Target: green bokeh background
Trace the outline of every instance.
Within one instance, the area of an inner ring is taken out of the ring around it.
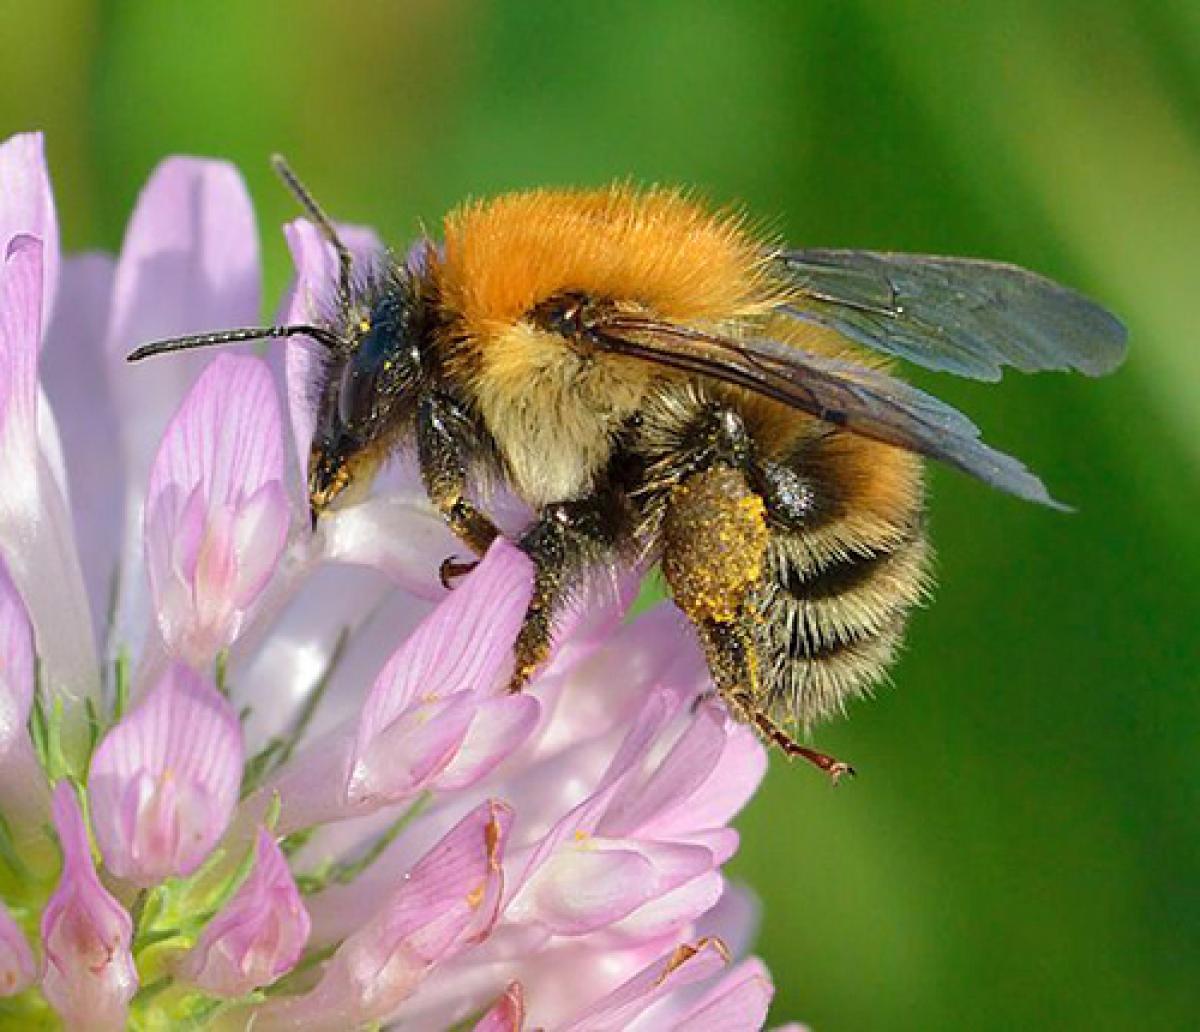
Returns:
[[[919,381],[976,416],[995,443],[1027,459],[1079,513],[1070,518],[1022,504],[940,469],[933,474],[933,526],[940,557],[937,602],[918,616],[891,688],[818,740],[858,764],[860,779],[835,793],[810,771],[775,762],[764,788],[739,823],[745,838],[735,869],[763,898],[761,948],[779,984],[773,1018],[801,1018],[817,1029],[1185,1028],[1200,1025],[1200,589],[1200,359],[1200,2],[939,2],[840,0],[836,2],[242,3],[0,2],[0,137],[22,128],[45,128],[67,247],[115,249],[138,188],[159,158],[177,152],[225,156],[242,167],[259,208],[271,297],[289,272],[278,225],[294,211],[265,165],[269,151],[285,151],[332,210],[401,241],[466,195],[540,184],[597,184],[615,176],[694,184],[715,200],[739,199],[795,242],[988,256],[1021,262],[1088,291],[1126,318],[1134,346],[1127,366],[1106,382],[1049,375],[986,386],[921,375]]]

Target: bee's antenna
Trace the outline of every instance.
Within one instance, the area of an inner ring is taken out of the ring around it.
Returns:
[[[339,262],[339,295],[344,309],[349,307],[351,292],[352,257],[350,251],[340,238],[332,221],[298,177],[281,154],[274,154],[271,158],[272,167],[301,206],[317,226],[325,238],[335,249]]]
[[[153,356],[170,352],[245,342],[263,339],[287,338],[296,335],[310,336],[334,352],[344,349],[344,343],[337,335],[326,329],[310,325],[296,324],[265,327],[253,327],[233,329],[212,333],[184,336],[151,342],[140,346],[127,356],[127,361],[134,362]]]

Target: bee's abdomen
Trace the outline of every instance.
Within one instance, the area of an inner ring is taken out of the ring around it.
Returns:
[[[927,587],[929,550],[920,518],[916,514],[909,524],[889,534],[831,548],[803,531],[780,532],[772,538],[765,578],[754,595],[763,686],[776,715],[807,725],[842,712],[848,700],[866,693],[884,674],[898,649],[909,610],[920,601]]]

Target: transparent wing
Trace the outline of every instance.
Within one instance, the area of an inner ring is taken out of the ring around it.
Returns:
[[[772,340],[730,340],[655,320],[619,316],[591,329],[590,337],[606,350],[751,390],[814,416],[838,427],[942,461],[999,489],[1035,503],[1065,508],[1051,498],[1042,482],[1018,460],[983,443],[979,429],[961,412],[920,390],[887,375],[851,363],[819,356]]]
[[[980,260],[846,250],[809,249],[779,253],[776,259],[785,277],[802,292],[803,298],[783,310],[796,319],[832,329],[862,346],[908,360],[927,368],[984,380],[998,380],[1005,365],[1024,371],[1076,370],[1095,377],[1113,371],[1126,352],[1126,329],[1112,314],[1077,292],[1017,266]]]

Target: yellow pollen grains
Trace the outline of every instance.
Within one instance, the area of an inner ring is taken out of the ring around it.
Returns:
[[[664,523],[664,550],[663,571],[675,600],[691,619],[727,623],[736,619],[749,589],[761,579],[769,537],[763,501],[750,490],[743,475],[730,467],[718,467],[688,479],[673,490]]]

